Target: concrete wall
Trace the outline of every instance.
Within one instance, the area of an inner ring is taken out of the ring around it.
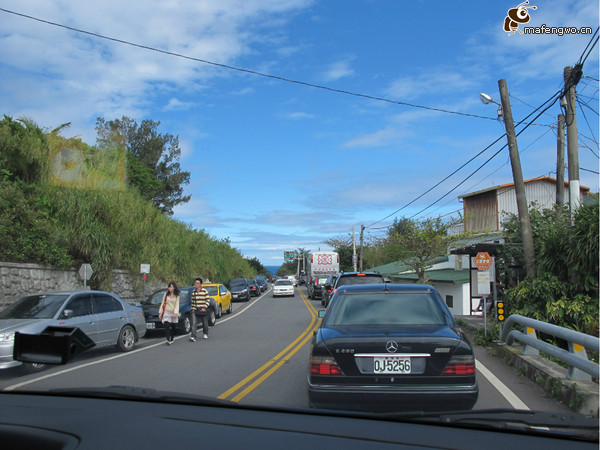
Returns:
[[[64,291],[83,289],[83,283],[75,269],[60,269],[34,264],[0,262],[0,309],[26,295],[41,292]],[[122,270],[113,270],[113,281],[111,291],[125,300],[141,300],[141,292],[137,292],[128,273]],[[146,285],[146,293],[150,292],[150,287]]]

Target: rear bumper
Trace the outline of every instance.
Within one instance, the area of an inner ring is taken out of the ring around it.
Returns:
[[[436,411],[471,410],[477,401],[479,392],[478,385],[436,385],[432,386],[424,385],[402,386],[363,386],[321,385],[311,384],[309,379],[308,384],[309,403],[311,407],[327,409],[339,409],[361,411]]]

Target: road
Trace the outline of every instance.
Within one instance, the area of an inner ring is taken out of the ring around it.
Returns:
[[[224,316],[210,330],[209,339],[191,343],[186,336],[178,336],[173,346],[167,346],[162,334],[151,335],[141,339],[133,352],[119,353],[113,348],[93,349],[79,355],[65,366],[55,366],[37,374],[24,376],[16,368],[0,371],[0,390],[45,390],[59,388],[78,388],[116,386],[131,386],[180,393],[184,395],[199,395],[228,400],[240,403],[307,408],[306,377],[310,339],[317,323],[317,311],[321,306],[319,300],[308,300],[305,287],[297,288],[295,297],[273,298],[270,290],[247,303],[234,303],[234,313]],[[508,408],[566,412],[568,408],[549,398],[531,381],[518,375],[500,360],[489,356],[484,348],[475,346],[480,394],[475,409]]]

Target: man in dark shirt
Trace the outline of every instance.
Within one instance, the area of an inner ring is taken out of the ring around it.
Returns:
[[[203,279],[197,278],[194,283],[195,289],[192,293],[191,306],[192,313],[191,320],[192,321],[190,341],[195,342],[197,337],[197,320],[198,316],[202,320],[203,332],[203,338],[208,340],[208,318],[210,303],[210,298],[208,293],[202,286]]]

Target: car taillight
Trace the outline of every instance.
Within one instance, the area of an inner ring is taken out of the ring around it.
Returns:
[[[441,375],[475,375],[475,361],[473,356],[464,355],[462,356],[455,356],[451,357]]]
[[[311,375],[344,375],[342,370],[332,357],[322,357],[314,356],[311,358],[310,371]]]

